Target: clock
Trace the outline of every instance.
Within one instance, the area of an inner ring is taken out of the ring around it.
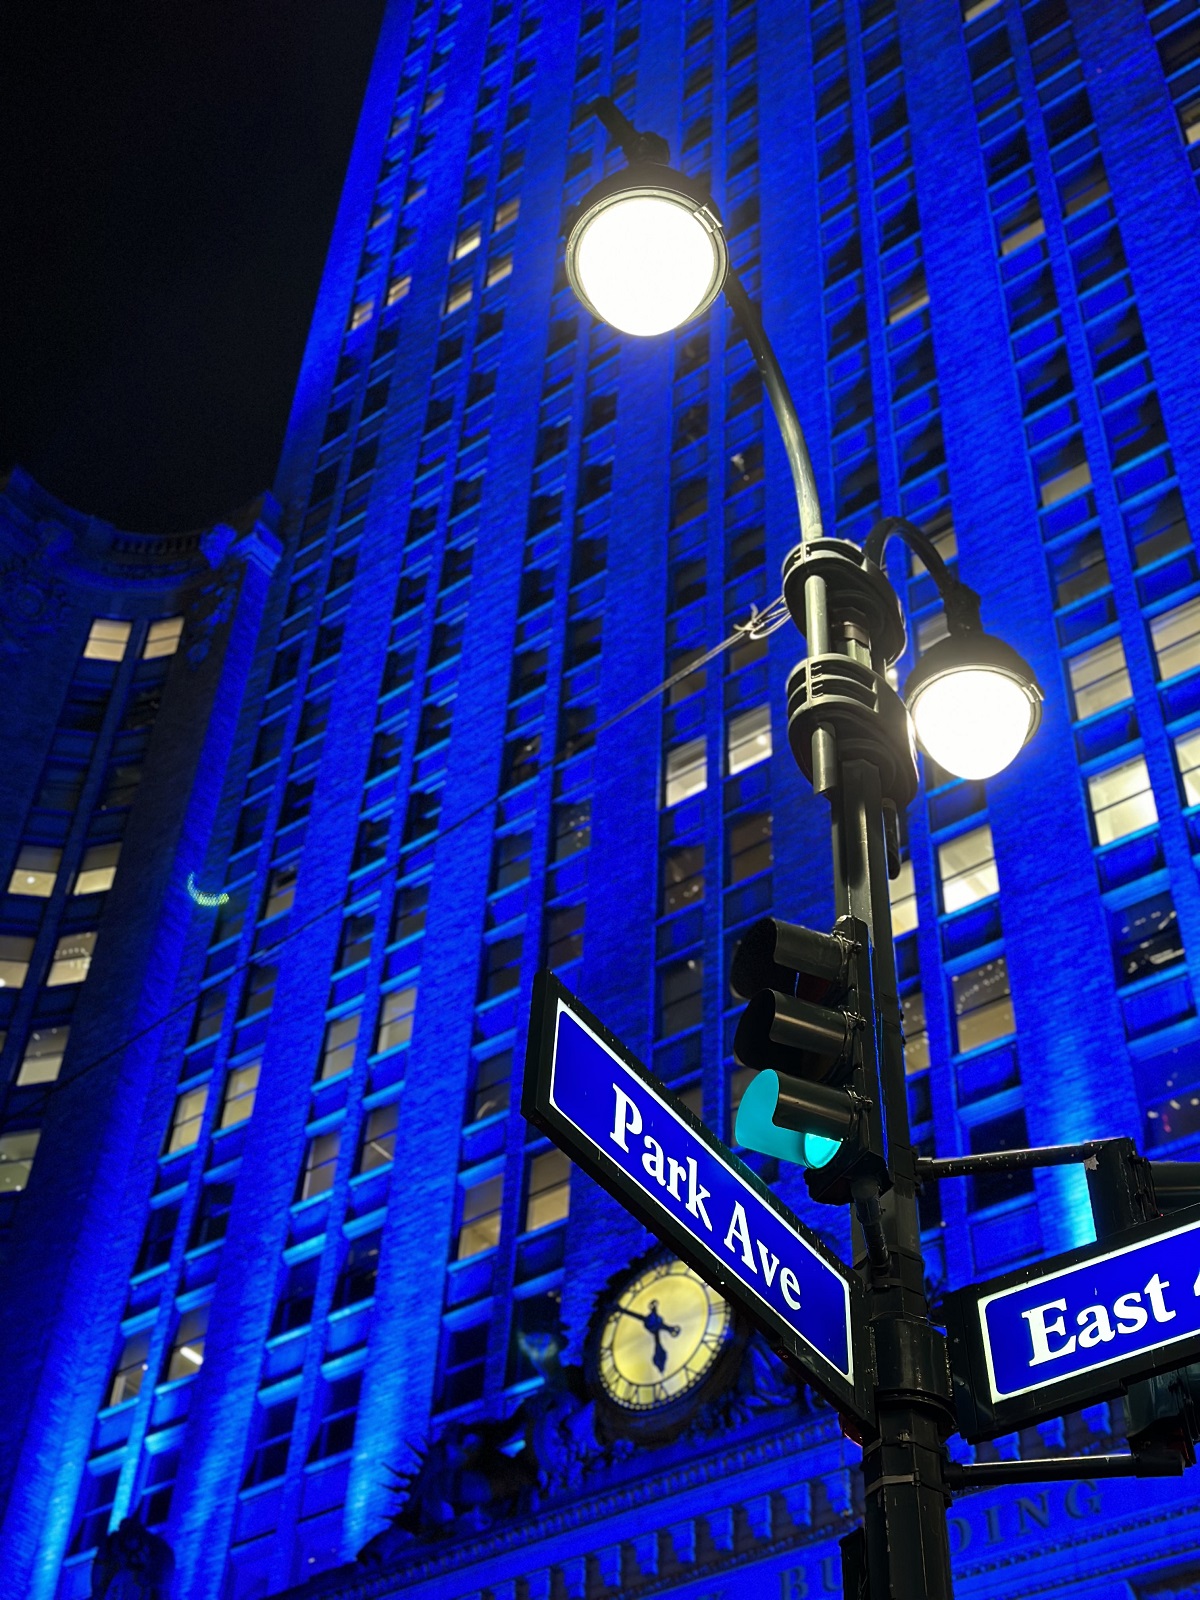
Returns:
[[[670,1254],[658,1253],[617,1280],[602,1298],[592,1319],[585,1354],[585,1370],[605,1432],[648,1442],[672,1437],[704,1403],[727,1385],[736,1374],[747,1332],[731,1306],[687,1265]]]

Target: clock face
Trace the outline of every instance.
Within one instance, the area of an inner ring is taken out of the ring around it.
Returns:
[[[731,1344],[735,1331],[731,1307],[685,1264],[674,1258],[662,1258],[650,1264],[625,1285],[610,1304],[599,1332],[596,1354],[596,1373],[609,1401],[626,1414],[644,1413],[683,1400],[703,1382]]]

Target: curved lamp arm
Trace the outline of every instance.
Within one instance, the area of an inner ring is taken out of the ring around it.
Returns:
[[[956,634],[981,631],[980,596],[951,571],[927,534],[906,519],[896,516],[888,516],[876,523],[863,546],[864,556],[882,568],[885,548],[891,538],[898,537],[914,551],[925,565],[943,600],[950,632]]]
[[[722,284],[725,297],[750,347],[772,407],[780,431],[794,485],[802,540],[807,543],[823,536],[823,524],[813,467],[799,418],[780,365],[765,332],[757,306],[751,300],[731,263]],[[602,96],[592,103],[591,110],[630,163],[669,163],[668,141],[655,133],[639,132],[612,100]]]

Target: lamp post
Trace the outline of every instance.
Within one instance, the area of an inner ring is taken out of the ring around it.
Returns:
[[[800,769],[831,804],[835,893],[838,916],[866,929],[871,956],[886,1174],[860,1173],[850,1186],[868,1286],[876,1389],[876,1424],[863,1435],[864,1529],[843,1542],[844,1593],[876,1600],[947,1600],[952,1593],[946,1511],[949,1498],[944,1441],[955,1425],[944,1336],[928,1319],[917,1205],[916,1159],[909,1126],[888,882],[899,871],[898,816],[918,790],[915,742],[954,776],[991,777],[1010,763],[1038,727],[1042,696],[1031,669],[1011,647],[982,630],[979,598],[948,569],[929,537],[899,516],[880,520],[863,546],[824,535],[812,465],[787,384],[756,310],[732,266],[716,207],[699,184],[670,168],[665,140],[638,132],[611,102],[601,100],[594,110],[630,165],[593,188],[567,218],[566,272],[578,297],[594,314],[635,337],[659,335],[700,315],[723,292],[750,345],[779,425],[795,487],[801,539],[783,563],[783,597],[808,649],[787,683],[789,742]],[[898,536],[920,557],[945,601],[949,633],[923,656],[905,684],[906,705],[885,677],[906,646],[901,604],[882,567],[884,547]]]

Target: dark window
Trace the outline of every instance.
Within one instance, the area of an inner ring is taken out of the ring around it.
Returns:
[[[602,617],[590,616],[570,624],[567,631],[565,664],[568,669],[577,667],[599,655],[602,641]]]
[[[258,1429],[258,1440],[249,1462],[243,1487],[251,1487],[283,1476],[286,1469],[297,1400],[293,1398],[262,1409]]]
[[[403,724],[399,726],[382,730],[375,735],[372,745],[368,771],[368,779],[374,779],[386,773],[394,771],[400,764],[404,743],[405,730]]]
[[[331,658],[340,652],[344,629],[344,624],[326,624],[319,630],[314,648],[313,665],[315,666]]]
[[[443,590],[450,586],[467,578],[471,574],[473,559],[473,545],[450,546],[446,550],[443,562],[440,585]]]
[[[147,1272],[161,1266],[169,1259],[179,1218],[179,1205],[154,1208],[150,1211],[135,1267],[135,1273]]]
[[[446,1328],[443,1332],[441,1371],[437,1403],[440,1409],[448,1409],[479,1400],[483,1393],[489,1324],[482,1322],[465,1328]]]
[[[508,1109],[510,1103],[512,1060],[512,1050],[506,1050],[478,1062],[470,1098],[469,1121],[476,1121]]]
[[[229,992],[224,984],[202,991],[198,999],[189,1042],[195,1044],[214,1037],[221,1032]]]
[[[727,558],[727,578],[733,580],[765,564],[764,531],[759,527],[740,532],[730,543]]]
[[[76,1554],[96,1547],[107,1531],[113,1508],[120,1476],[119,1469],[98,1474],[86,1473],[80,1493],[80,1509],[78,1526],[69,1548],[69,1554]]]
[[[234,1195],[234,1184],[230,1181],[206,1182],[202,1187],[189,1245],[193,1249],[211,1244],[225,1237]]]
[[[538,772],[541,734],[528,734],[510,742],[505,749],[502,788],[506,790],[519,785],[533,778]]]
[[[510,698],[517,699],[545,685],[548,654],[546,649],[542,648],[524,652],[514,660]]]
[[[703,899],[705,886],[704,872],[705,860],[705,846],[701,843],[668,850],[663,857],[661,908],[662,914],[667,915]]]
[[[308,817],[311,807],[312,798],[315,788],[315,777],[291,780],[285,791],[278,824],[282,829]]]
[[[1147,977],[1184,959],[1184,950],[1179,931],[1177,913],[1168,890],[1109,913],[1109,926],[1118,983],[1128,983]]]
[[[280,1291],[271,1327],[272,1337],[310,1325],[321,1262],[320,1254],[292,1264],[289,1268]]]
[[[613,465],[612,461],[587,465],[580,474],[578,504],[581,506],[589,504],[609,493],[612,487]]]
[[[303,703],[300,723],[297,735],[297,742],[302,743],[323,733],[327,724],[330,707],[330,696],[324,696],[319,698],[307,700]]]
[[[681,377],[703,366],[709,360],[709,336],[707,330],[693,334],[676,347],[675,368],[675,377]]]
[[[410,938],[423,931],[425,926],[429,886],[428,881],[417,884],[403,885],[398,889],[394,905],[390,936],[391,943]]]
[[[590,432],[605,426],[614,421],[617,413],[617,396],[615,392],[597,394],[589,402],[586,415],[585,430]]]
[[[344,919],[336,967],[342,969],[366,960],[370,954],[374,928],[374,914],[355,914]]]
[[[278,969],[275,965],[256,965],[250,967],[247,975],[240,1015],[241,1020],[261,1014],[271,1008],[274,1000]]]
[[[769,811],[740,817],[730,823],[728,836],[729,852],[729,882],[734,885],[770,867],[773,861],[772,815]]]
[[[379,1261],[381,1234],[377,1231],[358,1237],[350,1242],[346,1257],[335,1287],[332,1309],[338,1309],[370,1299],[375,1293]]]
[[[523,573],[520,595],[519,612],[523,615],[549,602],[553,598],[554,584],[554,574],[552,570],[544,568],[532,568]]]
[[[546,932],[546,964],[553,968],[557,968],[577,959],[582,955],[585,914],[585,904],[556,908],[549,913]]]
[[[602,538],[576,539],[572,561],[571,576],[572,585],[582,583],[604,571],[606,564],[606,540]]]
[[[670,571],[668,607],[672,610],[679,609],[703,597],[706,591],[706,571],[704,559],[701,557],[675,564]]]
[[[592,747],[595,739],[596,708],[593,703],[566,707],[562,715],[559,734],[559,754],[561,759],[568,759]]]
[[[552,849],[554,862],[564,860],[587,848],[591,839],[591,800],[582,800],[559,804],[554,809],[554,837]]]
[[[409,843],[436,830],[440,814],[441,802],[441,789],[432,791],[415,791],[410,795],[405,825],[404,842]]]
[[[497,940],[484,947],[481,977],[481,998],[488,999],[516,990],[520,981],[520,968],[523,946],[523,937],[519,936]]]
[[[494,849],[491,886],[493,891],[503,890],[525,881],[529,876],[532,833],[525,831],[504,835],[498,839]]]
[[[1029,1148],[1029,1139],[1024,1110],[1018,1110],[995,1120],[972,1127],[969,1134],[970,1154]],[[976,1175],[970,1180],[972,1208],[982,1209],[1033,1191],[1035,1181],[1031,1169],[1012,1172],[993,1172]]]
[[[746,446],[730,455],[728,462],[726,493],[731,494],[762,480],[764,473],[764,463],[763,446],[761,442],[755,442]]]
[[[383,694],[389,694],[400,688],[412,685],[415,663],[415,651],[411,649],[392,648],[386,658],[382,689]]]
[[[659,970],[659,1037],[665,1037],[696,1025],[702,1021],[703,961],[701,957],[693,957],[671,963]]]
[[[330,1382],[326,1391],[323,1417],[315,1435],[309,1456],[311,1462],[350,1450],[353,1443],[361,1386],[362,1374],[356,1373]]]
[[[352,867],[356,871],[381,861],[385,857],[391,818],[387,815],[364,820],[359,827]],[[410,815],[413,801],[418,797],[414,795],[410,800]]]
[[[429,701],[423,709],[417,743],[417,751],[422,752],[449,738],[453,711],[453,702]]]

